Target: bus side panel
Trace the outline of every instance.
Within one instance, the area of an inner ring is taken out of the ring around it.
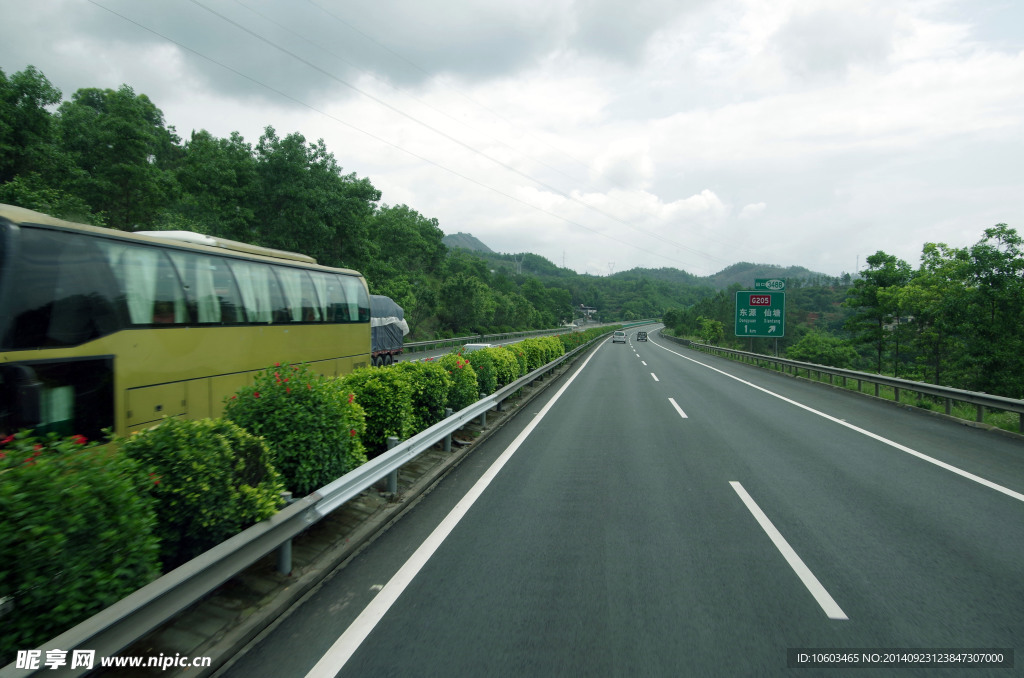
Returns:
[[[279,363],[309,363],[313,371],[330,376],[340,376],[369,363],[370,345],[370,324],[322,324],[279,324],[278,325],[145,328],[124,330],[75,347],[7,352],[0,356],[0,363],[45,362],[49,371],[64,369],[82,373],[78,379],[64,378],[63,383],[77,383],[87,400],[108,399],[106,421],[96,423],[99,427],[113,425],[116,434],[125,435],[140,426],[159,421],[163,416],[216,417],[223,413],[223,401],[244,386],[252,384],[256,372]],[[86,394],[85,389],[98,383],[99,368],[103,367],[114,376],[108,396]]]
[[[125,401],[126,407],[125,417],[128,427],[133,427],[159,420],[166,416],[180,416],[185,414],[187,408],[186,397],[186,387],[184,382],[178,382],[147,387],[127,389]]]

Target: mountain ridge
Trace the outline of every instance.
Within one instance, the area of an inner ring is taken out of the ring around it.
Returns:
[[[788,280],[822,278],[828,278],[827,274],[816,272],[802,266],[781,266],[776,264],[737,262],[709,276],[697,276],[684,270],[669,267],[655,268],[637,267],[602,277],[625,280],[638,280],[643,279],[694,286],[707,286],[717,290],[723,290],[735,284],[751,289],[757,278],[783,278]],[[515,272],[525,271],[547,276],[560,276],[564,271],[542,256],[530,253],[521,253],[517,255],[496,252],[470,233],[446,234],[441,241],[449,247],[485,254],[502,259],[519,259],[520,263]]]

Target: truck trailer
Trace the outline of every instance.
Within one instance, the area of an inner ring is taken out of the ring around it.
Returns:
[[[389,297],[381,295],[370,295],[371,319],[371,347],[372,363],[377,366],[388,365],[397,361],[397,357],[402,354],[404,337],[409,331],[408,325],[404,318],[404,310]]]

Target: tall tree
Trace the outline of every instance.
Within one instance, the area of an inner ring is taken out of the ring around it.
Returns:
[[[1024,242],[1015,230],[1003,223],[986,230],[984,238],[970,248],[967,267],[968,286],[974,293],[974,303],[969,306],[969,318],[964,339],[967,348],[965,358],[971,362],[973,387],[987,392],[1014,397],[1024,396],[1024,340],[1021,336],[1020,329],[1024,320]]]
[[[911,271],[910,265],[895,256],[879,251],[867,258],[868,267],[849,290],[845,304],[856,311],[845,326],[854,333],[857,342],[874,346],[877,361],[876,366],[878,373],[882,371],[883,354],[890,335],[889,325],[896,323],[898,332],[899,311],[897,298],[885,290],[902,286],[910,279]]]
[[[255,213],[253,208],[259,189],[254,151],[238,132],[233,132],[229,138],[217,138],[205,130],[193,132],[189,141],[185,143],[183,157],[176,173],[177,181],[182,190],[182,196],[174,211],[190,224],[189,230],[195,230],[219,237],[251,242],[260,238],[255,228]]]
[[[48,108],[61,102],[62,93],[50,83],[45,76],[32,66],[28,66],[25,70],[14,74],[9,79],[0,69],[0,184],[8,182],[20,175],[37,174],[51,177],[59,154],[57,146],[53,117]]]
[[[355,174],[342,175],[341,168],[322,140],[309,145],[301,134],[294,133],[281,139],[269,125],[257,144],[256,153],[259,190],[255,209],[256,221],[265,245],[282,249],[307,253],[326,265],[360,268],[367,260],[368,225],[381,193],[366,179],[357,179]]]
[[[159,210],[171,204],[177,190],[173,169],[181,151],[173,128],[165,128],[162,112],[144,94],[136,95],[130,86],[123,85],[119,90],[80,89],[58,111],[60,132],[63,144],[76,168],[68,183],[69,190],[83,199],[96,210],[105,212],[109,226],[124,230],[151,226]]]

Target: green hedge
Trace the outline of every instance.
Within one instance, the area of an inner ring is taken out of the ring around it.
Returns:
[[[0,442],[0,597],[9,597],[15,608],[2,618],[4,632],[0,634],[0,667],[13,660],[18,649],[34,648],[124,597],[159,576],[157,539],[153,532],[156,523],[153,502],[145,487],[153,484],[133,459],[90,443],[80,436],[61,439],[54,434],[45,439],[34,438],[25,430]]]
[[[156,532],[160,540],[160,556],[166,572],[211,548],[255,523],[270,517],[284,504],[282,494],[284,486],[272,462],[272,453],[264,441],[225,419],[182,420],[169,418],[156,427],[115,441],[124,455],[137,461],[152,481],[146,488],[156,502],[157,521]]]
[[[285,486],[297,496],[304,496],[364,463],[368,459],[362,441],[368,417],[350,390],[339,380],[314,374],[306,365],[275,365],[256,375],[254,386],[245,387],[226,401],[224,417],[253,434],[264,438],[274,454],[274,465],[284,478]]]
[[[495,387],[490,392],[507,385],[522,376],[521,365],[513,351],[503,346],[498,346],[479,350],[472,353],[468,356],[471,363],[475,365],[479,359],[488,361],[495,380]]]
[[[477,374],[472,368],[468,360],[459,355],[452,353],[441,357],[435,361],[448,372],[452,382],[448,398],[448,406],[454,411],[458,411],[477,401],[480,393]]]
[[[412,387],[413,428],[415,433],[423,430],[442,420],[448,403],[449,392],[453,383],[446,369],[436,362],[414,361],[407,361],[395,364],[389,369],[401,372],[405,372]]]
[[[530,372],[540,367],[546,363],[544,346],[535,338],[528,338],[512,345],[523,351],[526,361],[526,373]]]
[[[393,436],[403,441],[414,432],[415,415],[413,405],[414,388],[409,371],[393,369],[389,367],[366,367],[357,369],[339,380],[345,390],[355,393],[355,402],[362,406],[366,413],[366,429],[363,441],[369,459],[378,456],[387,449],[387,438]]]
[[[468,361],[471,369],[475,371],[477,377],[479,393],[483,395],[489,395],[495,391],[497,386],[497,377],[495,371],[495,365],[493,356],[489,351],[492,349],[481,349],[462,356],[462,357]]]

